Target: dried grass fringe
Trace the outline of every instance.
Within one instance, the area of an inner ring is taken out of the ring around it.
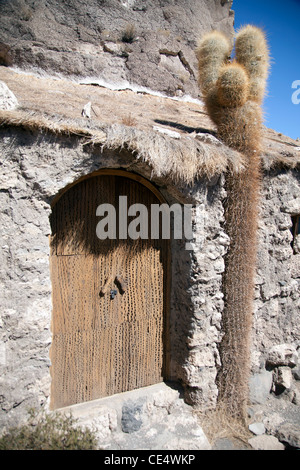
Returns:
[[[107,129],[107,137],[104,147],[114,149],[126,147],[126,148],[137,154],[137,158],[149,164],[153,169],[153,173],[158,177],[165,177],[170,176],[174,182],[183,182],[189,184],[193,182],[197,177],[204,176],[210,178],[225,171],[230,166],[234,172],[242,171],[244,159],[241,154],[237,152],[233,152],[223,144],[219,145],[204,143],[190,136],[179,139],[175,139],[153,131],[144,131],[131,127],[115,124]]]
[[[219,141],[215,143],[201,141],[195,136],[182,136],[179,140],[155,131],[142,130],[135,127],[118,124],[100,127],[92,124],[92,121],[87,121],[82,119],[72,120],[63,119],[56,116],[47,116],[22,110],[9,111],[0,109],[0,126],[8,126],[19,127],[37,132],[59,135],[75,136],[81,138],[84,145],[99,145],[103,149],[111,149],[115,150],[125,148],[133,152],[136,159],[147,163],[152,167],[153,173],[156,177],[169,177],[175,183],[192,184],[196,178],[204,176],[211,178],[229,170],[235,173],[243,171],[245,167],[245,158],[241,153],[230,148]],[[262,156],[263,167],[267,170],[279,165],[291,168],[297,167],[300,162],[299,157],[292,155],[286,155],[268,153]]]
[[[209,178],[224,172],[229,168],[234,172],[240,172],[244,167],[244,157],[238,152],[234,151],[218,141],[214,143],[202,142],[195,137],[187,136],[176,139],[158,132],[138,129],[134,127],[120,124],[113,124],[102,128],[89,126],[85,128],[83,120],[58,120],[52,117],[48,117],[22,111],[0,111],[0,125],[19,127],[25,128],[33,131],[48,132],[58,135],[73,135],[85,139],[83,145],[100,145],[102,149],[121,149],[126,148],[134,153],[136,159],[147,163],[151,166],[153,173],[156,177],[170,177],[174,183],[180,183],[191,184],[198,177],[205,176]]]
[[[218,403],[218,405],[214,410],[200,411],[196,410],[195,413],[202,428],[208,440],[212,446],[215,444],[218,439],[234,439],[248,446],[248,441],[253,435],[245,425],[244,423],[241,423],[240,419],[235,418],[228,412],[226,403]]]

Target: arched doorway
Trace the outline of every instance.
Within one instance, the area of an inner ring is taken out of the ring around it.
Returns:
[[[166,377],[167,352],[166,326],[168,305],[169,265],[169,240],[145,238],[132,239],[119,230],[124,211],[120,206],[120,196],[126,196],[127,208],[135,204],[141,204],[150,210],[151,205],[164,202],[155,187],[142,177],[122,171],[104,170],[84,178],[65,190],[54,202],[50,221],[52,230],[51,243],[51,269],[53,306],[52,321],[51,370],[52,381],[51,390],[51,408],[54,409],[111,395],[158,383]],[[104,204],[109,204],[116,209],[115,238],[98,239],[96,231],[100,219],[96,209]],[[149,228],[151,223],[151,213],[148,209]],[[128,216],[128,223],[133,218]]]

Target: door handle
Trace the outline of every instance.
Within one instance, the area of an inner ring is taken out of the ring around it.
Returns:
[[[126,282],[120,274],[115,277],[115,281],[114,281],[118,288],[121,294],[124,294],[127,288],[128,287]],[[99,294],[102,297],[106,294],[109,289],[109,287],[113,277],[112,275],[111,275],[106,278],[104,285],[101,288]],[[117,292],[112,290],[111,289],[111,294],[112,298],[114,298]]]
[[[109,285],[112,279],[112,275],[111,275],[107,277],[104,284],[101,288],[99,294],[100,296],[104,296],[106,293],[109,287]]]
[[[127,288],[127,284],[125,280],[124,280],[122,276],[118,275],[117,275],[115,279],[115,283],[116,283],[119,289],[121,294],[124,294]]]

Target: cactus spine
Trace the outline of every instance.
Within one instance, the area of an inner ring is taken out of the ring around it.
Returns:
[[[225,404],[228,412],[233,416],[245,420],[250,370],[250,352],[254,289],[254,279],[256,263],[257,227],[260,184],[260,165],[262,114],[261,106],[264,95],[269,65],[269,54],[265,36],[261,30],[252,26],[246,26],[238,32],[235,44],[235,59],[230,60],[231,47],[227,38],[219,32],[211,32],[204,36],[199,43],[196,51],[199,69],[199,83],[209,115],[217,127],[219,137],[229,146],[243,153],[246,161],[245,170],[238,175],[228,170],[226,177],[225,229],[230,237],[230,245],[225,261],[225,272],[223,278],[224,299],[223,324],[224,335],[220,344],[221,367],[218,374],[219,403]]]

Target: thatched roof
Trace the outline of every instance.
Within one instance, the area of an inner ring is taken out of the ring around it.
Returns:
[[[0,125],[18,126],[37,131],[80,136],[86,145],[98,145],[111,149],[124,147],[134,152],[136,158],[148,162],[157,176],[171,176],[173,180],[179,180],[188,183],[198,176],[205,175],[209,177],[224,172],[228,167],[239,172],[243,167],[243,156],[224,145],[216,137],[216,130],[200,101],[189,99],[174,99],[149,92],[129,89],[114,89],[93,84],[81,84],[65,79],[57,79],[20,73],[6,67],[0,67],[0,80],[4,81],[17,98],[20,107],[14,110],[0,110]],[[265,128],[263,163],[267,169],[279,163],[293,168],[300,163],[300,150],[296,141]],[[90,117],[83,117],[82,111],[90,102]]]

